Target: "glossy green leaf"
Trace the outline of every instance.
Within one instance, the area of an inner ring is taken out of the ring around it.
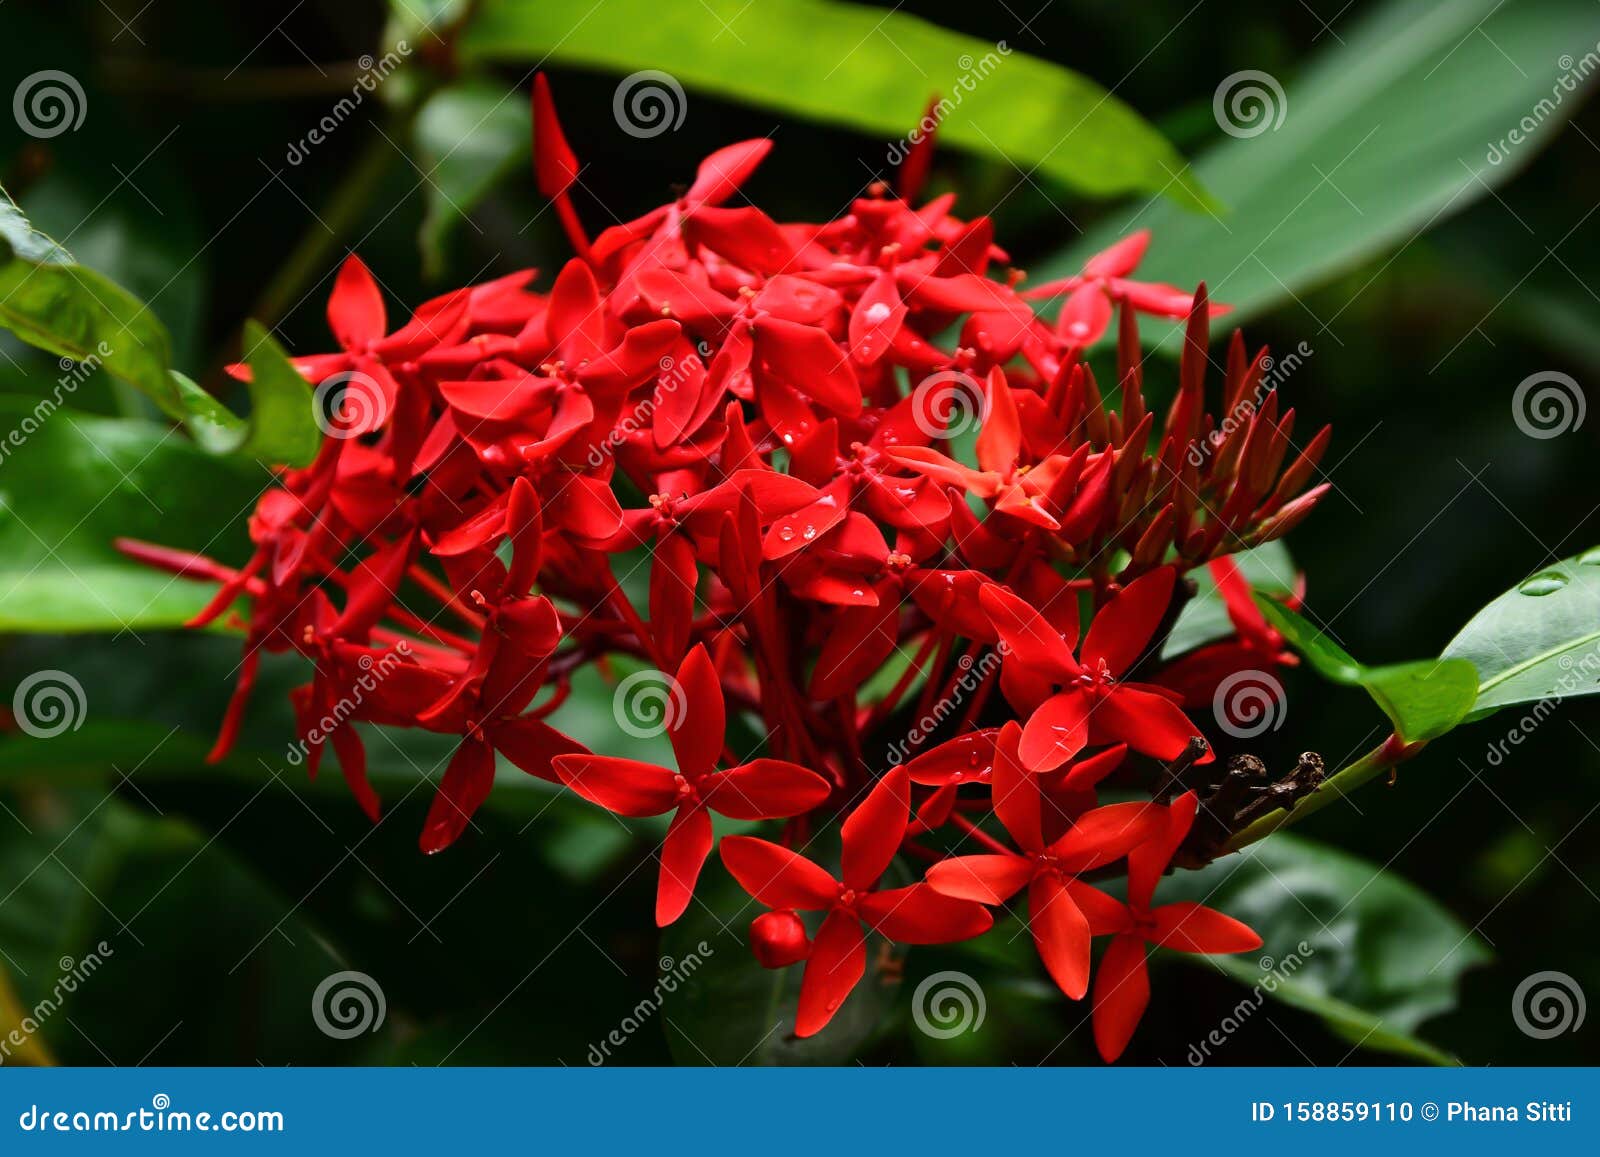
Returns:
[[[1433,739],[1452,729],[1471,709],[1477,695],[1478,677],[1472,664],[1459,659],[1426,660],[1376,667],[1363,666],[1316,626],[1275,600],[1258,594],[1255,599],[1269,621],[1324,679],[1342,685],[1363,687],[1391,720],[1396,733],[1406,744]]]
[[[1478,671],[1480,684],[1473,712],[1482,714],[1512,704],[1590,694],[1600,691],[1600,547],[1552,565],[1525,580],[1484,607],[1443,650],[1444,657],[1470,661]]]
[[[94,270],[76,264],[70,253],[32,227],[12,201],[0,191],[0,324],[24,340],[55,355],[95,365],[146,393],[168,414],[178,418],[186,413],[179,390],[170,376],[170,341],[158,318],[130,294]]]
[[[1219,591],[1208,567],[1201,567],[1189,572],[1188,577],[1196,583],[1196,594],[1184,606],[1163,648],[1163,659],[1172,658],[1209,643],[1225,639],[1235,632]],[[1230,556],[1254,590],[1281,597],[1289,596],[1295,589],[1297,568],[1281,539]]]
[[[293,365],[279,343],[258,322],[246,321],[243,335],[245,360],[252,374],[248,387],[252,405],[249,420],[241,420],[213,397],[181,375],[174,373],[191,416],[188,427],[198,443],[215,454],[242,454],[267,463],[297,466],[307,465],[316,457],[322,438],[311,386]]]
[[[442,273],[446,240],[473,211],[502,175],[526,165],[530,149],[531,119],[526,93],[514,88],[475,80],[452,85],[432,95],[417,113],[414,129],[416,163],[428,175],[424,185],[427,209],[418,235],[426,276],[435,277]]]
[[[892,169],[935,92],[945,97],[945,111],[937,117],[939,145],[1006,158],[1024,170],[1057,179],[1087,194],[1105,197],[1128,192],[1164,193],[1192,208],[1204,200],[1180,156],[1153,128],[1107,90],[1078,74],[1000,44],[947,31],[906,13],[828,0],[710,0],[690,5],[663,5],[653,0],[608,0],[601,20],[582,2],[488,0],[468,23],[459,46],[468,59],[540,64],[549,61],[629,75],[617,91],[618,117],[628,121],[630,93],[640,104],[624,131],[653,136],[697,112],[683,88],[796,116],[843,125],[901,143],[886,152],[884,171]]]
[[[8,197],[0,201],[0,324],[27,342],[56,355],[108,373],[145,393],[169,416],[186,423],[198,442],[215,453],[244,453],[273,464],[306,465],[314,455],[320,438],[308,385],[290,367],[276,343],[260,327],[246,328],[250,364],[263,363],[262,378],[251,383],[252,414],[243,419],[172,367],[169,334],[149,307],[101,274],[75,262],[68,252],[32,227]]]
[[[1210,905],[1248,924],[1262,936],[1264,946],[1255,954],[1182,959],[1219,968],[1253,989],[1251,1010],[1237,1009],[1241,1020],[1270,998],[1321,1016],[1331,1029],[1360,1046],[1433,1063],[1453,1063],[1452,1057],[1417,1037],[1422,1022],[1455,1007],[1461,973],[1490,959],[1484,943],[1428,895],[1395,874],[1321,844],[1282,833],[1196,872],[1181,872],[1161,883],[1157,901],[1192,900]],[[1226,1041],[1208,1055],[1226,1055]]]
[[[0,630],[65,632],[179,625],[205,604],[209,589],[135,563],[114,550],[113,542],[119,535],[226,556],[243,542],[243,523],[268,476],[259,466],[209,457],[172,428],[145,422],[92,417],[65,409],[51,410],[26,399],[0,397],[0,428],[9,431],[0,465]]]
[[[1088,256],[1131,227],[1150,228],[1155,238],[1139,276],[1189,287],[1204,279],[1214,299],[1234,305],[1229,324],[1289,301],[1338,274],[1398,246],[1520,171],[1578,108],[1593,85],[1563,90],[1557,59],[1594,42],[1594,10],[1586,0],[1507,4],[1502,0],[1460,0],[1443,5],[1420,0],[1392,0],[1325,44],[1302,75],[1271,78],[1281,91],[1239,73],[1221,81],[1217,99],[1239,98],[1247,114],[1230,122],[1251,136],[1227,136],[1195,161],[1194,175],[1227,208],[1217,215],[1185,213],[1157,203],[1099,228],[1031,273],[1042,279],[1074,273]],[[1249,120],[1251,89],[1267,103],[1256,102]],[[1507,139],[1513,131],[1526,138],[1518,145]]]

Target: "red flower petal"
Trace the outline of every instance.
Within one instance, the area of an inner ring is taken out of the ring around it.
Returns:
[[[1135,848],[1129,853],[1128,898],[1129,905],[1141,911],[1149,910],[1156,885],[1192,826],[1199,805],[1195,793],[1188,791],[1173,801],[1166,810],[1165,827],[1143,845]]]
[[[1041,959],[1055,982],[1065,995],[1074,1000],[1081,998],[1088,989],[1090,965],[1090,932],[1087,920],[1060,879],[1053,875],[1040,875],[1029,887],[1029,926]]]
[[[657,926],[664,927],[674,922],[688,906],[695,884],[712,847],[713,833],[711,819],[703,807],[687,806],[679,809],[674,815],[662,847],[655,913]]]
[[[820,775],[796,764],[776,759],[761,758],[723,772],[715,773],[702,783],[701,790],[707,804],[719,813],[735,819],[754,820],[785,818],[802,814],[820,805],[831,794],[831,784]]]
[[[431,804],[419,841],[421,850],[427,854],[437,853],[452,844],[465,829],[471,817],[488,796],[494,782],[495,760],[493,750],[479,740],[468,738],[463,740],[452,757]]]
[[[800,1037],[812,1036],[826,1026],[865,973],[866,961],[865,939],[859,919],[847,910],[834,910],[828,915],[814,941],[804,971],[795,1021],[795,1034]]]
[[[691,650],[678,670],[674,690],[667,708],[669,736],[681,771],[688,776],[695,777],[711,771],[720,759],[726,735],[726,714],[720,679],[705,647],[702,643]]]
[[[1067,833],[1050,845],[1050,852],[1060,863],[1063,870],[1076,874],[1088,871],[1119,859],[1137,845],[1157,836],[1164,829],[1167,818],[1165,810],[1149,803],[1129,802],[1095,808],[1079,816]]]
[[[359,257],[351,254],[345,261],[337,274],[327,307],[327,317],[330,329],[341,346],[352,351],[363,351],[366,346],[381,339],[386,331],[386,313],[379,287],[369,270]]]
[[[992,916],[982,904],[949,896],[923,883],[879,892],[862,897],[858,906],[862,918],[877,931],[891,940],[907,944],[942,944],[968,939],[986,932],[993,924]]]
[[[557,756],[552,762],[562,782],[587,800],[623,816],[640,817],[659,815],[672,810],[678,802],[676,775],[667,769],[627,758],[583,754]]]
[[[1191,738],[1200,734],[1200,730],[1176,704],[1159,694],[1124,685],[1113,687],[1109,693],[1095,701],[1089,720],[1093,742],[1124,742],[1135,750],[1159,759],[1174,759],[1185,750]]]
[[[1019,757],[1024,767],[1040,772],[1054,769],[1076,754],[1088,743],[1091,704],[1098,715],[1108,699],[1103,698],[1092,703],[1088,695],[1077,690],[1068,690],[1057,694],[1048,699],[1029,717],[1021,738]]]
[[[1092,665],[1103,660],[1113,675],[1121,675],[1146,648],[1170,605],[1176,573],[1172,567],[1162,567],[1143,576],[1132,583],[1110,601],[1095,615],[1084,640],[1081,654],[1084,664]]]
[[[1191,953],[1216,954],[1252,951],[1262,947],[1262,940],[1257,933],[1241,922],[1220,912],[1193,902],[1180,902],[1162,906],[1154,910],[1156,929],[1152,942],[1164,947]]]
[[[910,783],[904,767],[896,767],[886,772],[863,801],[859,804],[841,826],[841,874],[846,885],[859,891],[871,888],[887,868],[898,850],[909,822],[910,806]]]
[[[826,871],[797,853],[765,840],[744,836],[727,836],[720,843],[720,853],[723,864],[744,889],[759,902],[773,909],[793,908],[805,910],[816,910],[831,907],[839,891],[839,883]]]
[[[1098,1052],[1107,1063],[1115,1061],[1126,1048],[1148,1004],[1150,990],[1144,942],[1137,936],[1122,933],[1113,938],[1102,957],[1096,978],[1093,1002],[1093,1030]]]
[[[946,859],[930,866],[925,877],[927,884],[941,894],[959,899],[994,905],[1006,902],[1030,881],[1035,869],[1034,861],[1029,857],[994,854],[977,854]]]

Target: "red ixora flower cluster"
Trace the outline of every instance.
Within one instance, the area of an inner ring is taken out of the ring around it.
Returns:
[[[867,932],[908,945],[963,940],[989,929],[993,909],[1026,892],[1026,917],[1046,970],[1070,999],[1090,992],[1091,937],[1110,936],[1093,989],[1096,1040],[1107,1059],[1120,1054],[1146,1004],[1145,944],[1202,952],[1245,951],[1259,942],[1245,926],[1195,904],[1152,905],[1153,889],[1196,817],[1195,795],[1171,795],[1171,762],[1206,752],[1191,713],[1231,671],[1284,658],[1228,563],[1216,567],[1239,636],[1163,667],[1156,654],[1184,597],[1182,573],[1282,535],[1308,514],[1324,487],[1304,491],[1328,438],[1322,430],[1285,469],[1293,423],[1236,334],[1228,354],[1221,424],[1203,402],[1210,306],[1205,294],[1130,280],[1149,238],[1134,235],[1091,260],[1081,276],[1028,292],[985,219],[958,220],[949,194],[918,204],[876,185],[827,224],[779,223],[738,196],[770,145],[748,140],[711,154],[678,200],[589,238],[569,197],[579,171],[540,76],[535,82],[536,172],[578,254],[538,293],[531,270],[439,296],[393,333],[376,281],[353,255],[338,273],[327,311],[339,351],[297,360],[308,381],[345,385],[320,453],[309,467],[282,470],[248,523],[255,552],[241,569],[149,544],[122,542],[129,555],[221,588],[194,624],[216,621],[246,596],[244,664],[213,757],[233,745],[263,652],[298,652],[314,673],[292,696],[311,773],[330,743],[353,794],[374,821],[380,812],[353,720],[460,736],[420,835],[424,852],[447,849],[491,791],[498,759],[624,816],[672,815],[661,856],[655,918],[664,926],[683,914],[716,841],[712,813],[747,823],[784,820],[774,842],[739,834],[721,840],[721,862],[767,911],[751,927],[755,956],[770,968],[805,962],[796,1032],[819,1032],[865,971]],[[580,667],[613,656],[641,659],[673,682],[667,715],[675,769],[592,752],[548,723]],[[1146,408],[1137,313],[1188,319],[1177,389],[1163,420]],[[1083,356],[1117,313],[1117,410],[1109,408]],[[728,709],[760,724],[763,752],[728,748]],[[837,871],[806,858],[826,824],[841,817]],[[631,602],[617,574],[648,562],[648,607]],[[1059,322],[1041,320],[1026,299],[1064,294]],[[1125,901],[1092,886],[1123,865]],[[1098,803],[1108,785],[1136,802]]]

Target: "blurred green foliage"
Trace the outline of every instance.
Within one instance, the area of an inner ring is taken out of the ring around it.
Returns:
[[[1511,418],[1513,389],[1538,370],[1592,380],[1600,369],[1595,116],[1573,91],[1501,162],[1491,152],[1600,38],[1592,6],[1566,1],[1282,5],[1070,2],[1021,18],[1002,7],[910,2],[893,13],[783,3],[771,29],[723,4],[395,3],[223,7],[191,1],[11,0],[0,13],[0,94],[45,67],[76,78],[88,108],[79,128],[46,138],[0,131],[0,179],[32,223],[137,301],[168,347],[155,371],[88,376],[0,471],[0,690],[48,668],[70,672],[85,691],[83,726],[54,737],[0,739],[0,1023],[36,1006],[66,965],[108,943],[106,966],[39,1030],[37,1044],[62,1063],[586,1063],[591,1049],[651,995],[662,961],[708,943],[712,984],[648,1017],[609,1058],[624,1063],[841,1060],[941,1063],[1078,1063],[1092,1057],[1085,1016],[1044,981],[1023,929],[875,962],[856,1017],[831,1051],[762,1038],[792,979],[753,970],[742,937],[753,910],[713,865],[698,922],[660,939],[649,921],[657,824],[626,825],[511,771],[460,846],[425,860],[414,837],[450,744],[409,732],[369,737],[385,821],[369,826],[330,769],[313,785],[285,760],[294,662],[268,661],[238,754],[216,767],[202,763],[239,661],[236,636],[168,632],[204,594],[126,565],[107,545],[116,533],[151,537],[237,561],[245,546],[242,512],[268,475],[249,459],[203,455],[156,410],[170,365],[244,413],[267,409],[222,373],[255,316],[297,355],[331,347],[320,312],[339,258],[358,249],[398,309],[446,286],[564,260],[565,246],[526,169],[529,73],[564,22],[582,30],[549,60],[568,134],[585,164],[580,208],[602,225],[657,204],[711,147],[771,133],[779,146],[747,191],[775,214],[821,220],[889,170],[887,142],[987,44],[1037,58],[986,97],[1016,109],[1014,133],[992,140],[953,117],[932,183],[997,221],[998,241],[1036,275],[1065,270],[1108,235],[1153,225],[1150,271],[1185,283],[1202,277],[1250,318],[1250,340],[1303,353],[1282,387],[1309,429],[1334,422],[1330,497],[1290,543],[1309,580],[1306,614],[1345,650],[1381,665],[1433,656],[1497,594],[1600,541],[1588,424],[1554,440],[1529,439]],[[1600,947],[1579,933],[1600,881],[1600,762],[1594,701],[1573,698],[1525,726],[1519,705],[1437,740],[1397,778],[1324,809],[1295,837],[1278,837],[1172,886],[1220,891],[1268,929],[1268,949],[1314,940],[1314,964],[1208,1059],[1216,1063],[1340,1063],[1363,1041],[1423,1060],[1508,1063],[1595,1061],[1580,1034],[1536,1041],[1517,1029],[1508,1004],[1523,976],[1558,968],[1600,993]],[[1259,960],[1213,967],[1157,956],[1152,1007],[1128,1059],[1181,1065],[1248,987]],[[1282,768],[1308,749],[1343,767],[1387,734],[1371,703],[1293,671],[1285,725],[1241,746]],[[690,107],[679,130],[640,139],[612,117],[618,72],[677,65]],[[909,1024],[909,992],[945,969],[985,976],[988,1018],[978,1031],[940,1040]],[[389,1013],[377,1035],[334,1040],[309,1015],[317,982],[348,967],[380,981]],[[1282,126],[1245,139],[1222,134],[1212,108],[1220,84],[1247,69],[1271,74],[1287,93]],[[0,412],[19,417],[61,385],[57,358],[0,335]],[[607,683],[589,674],[557,721],[615,751]],[[743,20],[757,51],[787,50],[791,72],[740,69]],[[852,61],[833,88],[816,78],[825,51]],[[1088,118],[1079,147],[1056,154],[1047,140]],[[1175,204],[1189,186],[1217,198],[1210,213]],[[1199,639],[1220,625],[1213,605],[1188,620]]]

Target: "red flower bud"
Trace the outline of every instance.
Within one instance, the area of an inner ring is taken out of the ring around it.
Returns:
[[[805,959],[809,954],[811,948],[804,925],[793,910],[768,911],[755,918],[751,926],[751,946],[757,961],[764,967],[770,969],[782,968]]]

